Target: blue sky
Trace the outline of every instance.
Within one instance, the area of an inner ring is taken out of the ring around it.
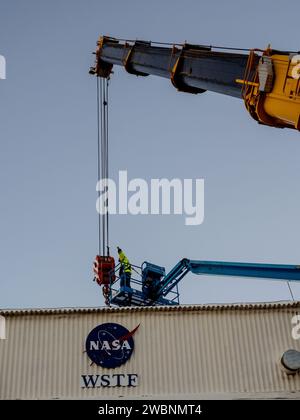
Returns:
[[[98,36],[102,34],[123,38],[222,45],[246,48],[264,48],[270,43],[276,49],[299,50],[298,31],[299,1],[291,0],[288,8],[285,1],[173,1],[69,0],[38,1],[2,0],[0,7],[0,52],[7,60],[7,80],[0,80],[0,179],[1,185],[0,218],[1,284],[0,307],[103,306],[102,292],[92,281],[92,263],[97,250],[97,214],[95,209],[97,172],[96,159],[96,80],[88,74]],[[115,216],[111,218],[111,247],[122,246],[132,262],[138,265],[146,260],[171,268],[182,257],[194,259],[295,264],[300,263],[299,240],[299,216],[300,212],[299,169],[300,141],[298,132],[260,126],[250,118],[240,100],[211,93],[192,95],[178,93],[167,80],[154,77],[136,78],[123,70],[116,67],[110,86],[110,157],[111,177],[116,178],[119,169],[127,169],[129,178],[205,178],[205,222],[199,226],[184,226],[184,216]],[[258,280],[190,276],[180,284],[182,303],[233,302],[282,300],[290,297],[286,283]],[[300,285],[292,285],[294,296],[300,300]]]

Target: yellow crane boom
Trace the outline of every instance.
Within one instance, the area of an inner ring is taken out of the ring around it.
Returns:
[[[101,36],[97,45],[95,66],[91,67],[90,73],[99,77],[108,78],[114,65],[123,66],[127,72],[139,76],[154,75],[169,78],[174,86],[180,91],[190,93],[202,93],[207,90],[243,99],[249,113],[258,123],[279,128],[290,128],[300,130],[300,55],[296,52],[277,51],[269,47],[264,50],[252,49],[243,54],[228,48],[220,51],[215,47],[201,45],[179,44],[166,46],[162,43],[154,43],[142,41],[127,41],[109,37]]]

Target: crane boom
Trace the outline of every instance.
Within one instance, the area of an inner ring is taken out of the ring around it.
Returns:
[[[172,83],[179,91],[196,94],[211,91],[243,99],[251,116],[261,124],[282,128],[286,127],[300,130],[300,84],[297,54],[269,49],[263,50],[252,50],[247,54],[224,51],[213,51],[211,47],[202,45],[183,44],[170,47],[155,45],[145,41],[127,42],[108,37],[100,37],[98,43],[95,66],[90,69],[90,73],[101,77],[108,78],[112,71],[113,65],[123,66],[127,72],[139,76],[154,75],[170,79]]]

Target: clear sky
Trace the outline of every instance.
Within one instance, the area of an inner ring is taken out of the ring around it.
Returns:
[[[96,79],[88,74],[98,36],[102,34],[123,38],[222,45],[246,48],[264,48],[270,43],[276,49],[299,50],[299,1],[267,1],[125,0],[51,0],[2,0],[0,6],[0,54],[5,56],[7,63],[7,80],[0,80],[0,181],[1,185],[0,218],[0,307],[17,307],[99,306],[104,304],[101,291],[92,280],[92,262],[97,252],[96,165]],[[300,264],[299,237],[300,199],[300,138],[298,132],[260,126],[250,118],[240,100],[211,93],[192,95],[178,93],[168,80],[155,77],[137,78],[116,67],[110,86],[110,157],[111,176],[116,177],[118,169],[127,169],[130,178],[205,178],[205,222],[199,226],[184,226],[184,216],[115,216],[111,218],[111,247],[122,246],[132,262],[138,265],[145,260],[170,268],[183,258],[212,260]],[[287,283],[259,280],[189,276],[180,285],[182,303],[266,301],[290,299]],[[295,298],[300,299],[300,284],[292,286]]]

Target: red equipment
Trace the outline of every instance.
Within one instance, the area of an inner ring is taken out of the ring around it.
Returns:
[[[115,276],[114,272],[115,268],[115,261],[113,257],[109,256],[101,256],[97,255],[94,261],[93,268],[94,274],[95,272],[95,279],[100,286],[107,285],[109,285],[115,281]]]

